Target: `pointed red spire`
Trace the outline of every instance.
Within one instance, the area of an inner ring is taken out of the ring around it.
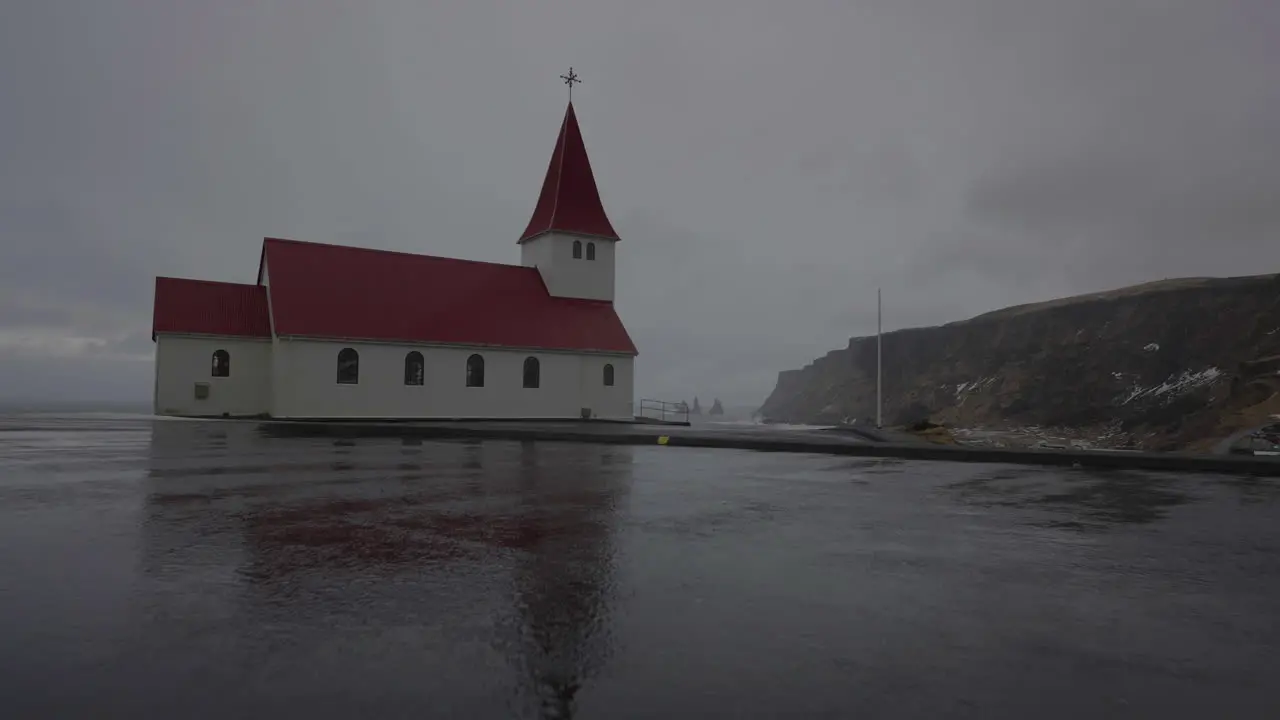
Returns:
[[[619,240],[603,208],[572,103],[569,103],[538,201],[529,224],[520,239],[521,243],[545,232],[558,231]]]

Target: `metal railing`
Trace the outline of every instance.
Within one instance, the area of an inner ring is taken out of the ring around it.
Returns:
[[[689,406],[683,402],[672,402],[649,399],[641,399],[638,412],[639,417],[657,420],[665,422],[689,422]]]

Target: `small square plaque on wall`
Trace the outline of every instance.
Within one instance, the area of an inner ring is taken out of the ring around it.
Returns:
[[[210,391],[210,383],[197,382],[194,386],[194,397],[198,400],[208,399]]]

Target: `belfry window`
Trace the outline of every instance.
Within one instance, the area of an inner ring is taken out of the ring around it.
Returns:
[[[592,261],[596,259],[596,246],[594,242],[588,242],[586,250],[586,260]]]
[[[214,352],[212,356],[212,362],[211,375],[214,377],[229,377],[230,373],[230,359],[228,351],[220,349]]]
[[[583,249],[581,241],[575,240],[572,246],[572,255],[574,259],[581,259],[583,255]]]
[[[615,380],[614,366],[611,364],[605,364],[603,368],[603,386],[614,386]]]

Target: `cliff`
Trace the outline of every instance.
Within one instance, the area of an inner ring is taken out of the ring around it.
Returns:
[[[943,326],[895,331],[883,336],[883,410],[885,424],[904,424],[927,418],[953,427],[1003,429],[1027,426],[1069,428],[1095,439],[1098,444],[1155,450],[1200,449],[1236,429],[1264,423],[1280,407],[1280,274],[1220,279],[1193,278],[1155,282],[1107,292],[1008,308]],[[828,423],[875,420],[876,338],[860,336],[802,369],[783,371],[760,412],[767,422]]]

